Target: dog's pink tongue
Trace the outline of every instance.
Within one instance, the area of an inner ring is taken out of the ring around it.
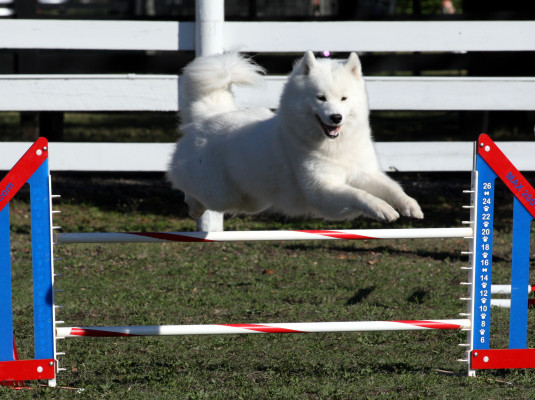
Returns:
[[[339,131],[341,127],[339,126],[329,126],[329,135],[334,136],[338,135]]]

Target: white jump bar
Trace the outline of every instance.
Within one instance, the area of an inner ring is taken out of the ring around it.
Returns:
[[[471,238],[473,234],[472,228],[468,227],[460,228],[428,228],[406,229],[376,229],[354,230],[291,230],[269,231],[235,231],[213,232],[136,232],[114,233],[57,233],[55,242],[61,244],[70,243],[133,243],[156,242],[200,242],[263,241],[313,240],[334,240],[339,239],[346,240],[401,239],[446,238]]]

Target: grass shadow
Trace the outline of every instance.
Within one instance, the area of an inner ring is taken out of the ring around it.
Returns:
[[[421,289],[417,289],[413,291],[413,293],[409,296],[408,296],[407,300],[409,303],[418,304],[422,304],[429,296],[429,292],[426,290]]]
[[[346,305],[354,305],[359,304],[364,300],[376,289],[375,285],[368,287],[359,289],[356,294],[349,299],[347,300]]]

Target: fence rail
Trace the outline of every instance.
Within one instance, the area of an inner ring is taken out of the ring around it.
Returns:
[[[203,54],[224,49],[266,53],[300,53],[308,49],[315,51],[415,52],[460,52],[535,51],[535,21],[506,21],[362,22],[225,22],[213,16],[200,13],[197,22],[26,20],[0,20],[0,49],[27,49],[161,51],[196,51]],[[0,75],[0,111],[134,111],[177,112],[180,108],[179,89],[180,79],[178,75],[181,66],[177,64],[176,75],[142,75],[138,74],[100,75]],[[371,110],[516,110],[535,111],[535,77],[397,77],[367,77],[367,85]],[[164,171],[174,144],[169,143],[51,143],[53,171]],[[478,132],[470,132],[466,142],[406,142],[377,144],[380,162],[386,171],[467,171],[471,169],[471,141]],[[238,106],[276,108],[285,77],[268,76],[264,87],[235,89]],[[501,143],[522,170],[535,170],[531,157],[534,152],[534,142]],[[0,147],[0,169],[7,170],[15,163],[12,156],[25,143],[5,142]],[[222,2],[210,2],[211,10],[223,15]],[[430,132],[429,139],[441,140]]]
[[[51,155],[50,166],[51,171],[86,171],[105,172],[109,171],[122,172],[162,172],[166,170],[174,148],[174,143],[77,143],[51,142],[49,146]],[[376,146],[379,162],[383,169],[390,172],[452,172],[471,171],[472,165],[473,142],[444,142],[436,141],[434,142],[378,142]],[[535,142],[496,142],[521,171],[535,171],[533,156],[535,152]],[[0,146],[0,170],[8,170],[16,163],[19,154],[28,148],[29,142],[2,142]]]
[[[179,75],[152,75],[124,74],[122,75],[0,75],[0,110],[5,111],[176,111],[180,110],[179,95]],[[371,110],[535,110],[535,77],[504,78],[442,77],[367,77],[366,81]],[[278,76],[271,76],[266,78],[265,84],[259,87],[238,87],[234,89],[238,106],[245,107],[260,107],[277,108],[280,94],[286,78]]]
[[[194,50],[195,37],[195,26],[194,22],[144,21],[52,20],[15,19],[15,20],[0,20],[0,48],[9,49],[32,49],[95,50],[142,50],[165,51]]]
[[[237,49],[248,52],[293,52],[300,53],[306,50],[319,51],[379,51],[392,52],[415,51],[535,51],[535,21],[442,21],[424,22],[418,21],[388,22],[346,21],[342,22],[223,22],[223,48],[228,49]],[[155,50],[172,51],[195,50],[195,22],[149,21],[26,20],[0,20],[0,48],[13,49],[85,49],[108,50]]]

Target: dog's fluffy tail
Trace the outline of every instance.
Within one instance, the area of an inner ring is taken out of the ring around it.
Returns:
[[[183,124],[194,122],[221,113],[235,110],[234,98],[230,89],[231,84],[246,86],[260,83],[262,79],[263,69],[252,61],[235,52],[231,52],[209,56],[197,58],[185,67],[181,80],[181,96],[180,100],[181,118]]]

